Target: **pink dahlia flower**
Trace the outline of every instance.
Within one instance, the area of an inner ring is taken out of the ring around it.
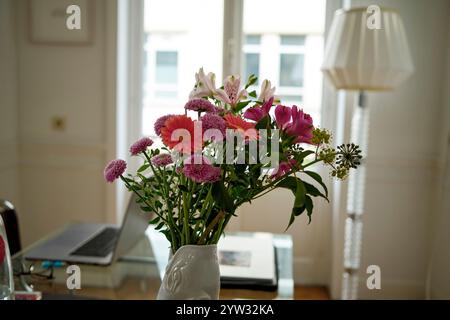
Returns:
[[[117,160],[113,160],[105,167],[104,172],[104,176],[107,182],[112,182],[121,176],[124,172],[127,166],[126,162],[125,161],[120,159],[115,159]]]
[[[147,137],[144,137],[135,142],[130,148],[130,154],[134,156],[147,150],[147,148],[151,146],[153,144],[153,140]]]
[[[183,169],[183,174],[187,177],[195,182],[200,183],[212,183],[220,180],[221,175],[221,171],[219,167],[214,167],[207,158],[201,155],[195,154],[186,159]]]
[[[185,104],[185,109],[200,112],[215,112],[216,108],[212,103],[205,99],[200,98],[196,98],[189,101]]]
[[[151,159],[152,164],[156,166],[157,167],[164,167],[168,165],[174,163],[170,154],[158,154]]]

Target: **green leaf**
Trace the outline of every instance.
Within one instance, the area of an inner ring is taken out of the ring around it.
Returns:
[[[257,95],[255,90],[249,93],[247,94],[251,97],[256,98],[257,96]]]
[[[322,186],[325,192],[326,197],[328,197],[328,190],[325,184],[324,184],[320,175],[314,172],[310,171],[303,171],[312,178]]]
[[[308,218],[309,219],[308,224],[312,223],[311,222],[311,218],[313,210],[313,202],[311,198],[312,197],[306,196],[305,201],[305,207],[307,212]]]
[[[184,185],[183,184],[179,184],[178,186],[181,191],[185,192],[189,192],[188,188]]]
[[[164,226],[164,222],[162,222],[158,224],[155,228],[155,230],[159,230]]]
[[[299,152],[296,157],[298,161],[299,160],[302,160],[308,156],[315,153],[314,151],[310,150],[306,150]]]
[[[148,223],[151,224],[156,224],[161,220],[159,219],[161,218],[157,217],[153,219]]]
[[[288,230],[291,225],[292,225],[295,220],[295,215],[292,211],[288,225],[285,230],[286,231]]]
[[[268,115],[264,117],[255,125],[256,130],[257,129],[263,129],[267,128],[268,124],[269,126],[270,120],[270,116]]]
[[[276,184],[276,187],[279,187],[288,189],[292,191],[294,195],[296,194],[297,184],[296,179],[297,181],[297,178],[290,176],[288,176]]]
[[[304,184],[303,181],[297,178],[297,184],[295,196],[294,207],[298,208],[304,206],[305,203],[306,189]]]
[[[255,84],[258,78],[259,77],[257,77],[253,74],[251,74],[248,79],[245,88],[246,89],[252,85]]]
[[[154,211],[150,208],[146,206],[142,206],[140,207],[141,209],[142,210],[146,212],[150,212]]]
[[[248,105],[251,101],[252,100],[246,100],[248,101],[244,101],[237,103],[235,109],[234,107],[234,112],[236,113],[240,111]]]
[[[222,181],[218,181],[213,184],[212,189],[212,196],[216,203],[217,203],[218,207],[223,209],[228,213],[232,213],[234,212],[234,208],[233,201],[228,191],[225,187]]]
[[[293,215],[294,213],[294,216],[300,216],[305,210],[306,206],[301,206],[303,207],[293,207],[292,212]]]
[[[328,198],[315,187],[315,186],[304,181],[303,182],[304,184],[306,189],[306,193],[310,195],[315,197],[319,196],[325,199],[329,202]]]
[[[148,168],[149,168],[150,165],[149,164],[145,164],[141,166],[137,171],[138,173],[139,171],[139,173],[144,171]]]

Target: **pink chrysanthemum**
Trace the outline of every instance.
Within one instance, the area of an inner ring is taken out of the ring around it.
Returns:
[[[107,182],[112,182],[121,176],[124,172],[127,166],[126,162],[125,161],[120,159],[115,159],[117,160],[113,160],[105,167],[104,172],[104,176]]]
[[[220,131],[222,135],[222,138],[225,138],[226,134],[226,123],[224,119],[218,115],[210,113],[204,115],[201,119],[202,123],[202,131],[205,132],[210,129],[215,129]],[[218,137],[214,137],[214,140],[217,140]]]
[[[215,112],[216,108],[212,103],[205,99],[199,98],[195,99],[193,99],[189,101],[185,104],[185,109],[200,112]]]
[[[173,116],[175,115],[170,114],[161,117],[157,119],[154,125],[154,130],[157,135],[160,136],[161,132],[161,130],[165,125],[166,120],[167,120]]]
[[[155,156],[151,159],[152,164],[156,166],[157,167],[164,167],[168,165],[174,163],[170,154],[160,154]]]
[[[200,183],[212,183],[220,180],[221,175],[221,171],[219,167],[215,167],[211,165],[209,161],[206,157],[199,155],[193,155],[186,160],[184,165],[183,170],[184,175],[195,182]]]
[[[135,142],[130,148],[130,154],[134,156],[145,151],[149,147],[153,144],[153,140],[147,137],[144,137]]]

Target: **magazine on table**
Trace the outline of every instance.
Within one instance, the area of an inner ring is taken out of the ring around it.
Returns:
[[[226,235],[218,242],[218,256],[220,268],[222,287],[248,288],[275,290],[277,287],[276,257],[272,235],[264,233],[260,233],[251,236],[239,235]]]

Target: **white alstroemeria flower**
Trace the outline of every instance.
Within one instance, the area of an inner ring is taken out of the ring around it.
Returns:
[[[189,96],[190,100],[197,98],[210,97],[214,97],[220,100],[227,96],[226,95],[225,91],[221,89],[217,89],[215,85],[215,73],[210,72],[206,75],[203,69],[204,68],[200,68],[198,74],[197,72],[195,76],[196,80],[196,84],[194,88],[191,92]]]
[[[258,100],[262,102],[267,101],[271,98],[274,97],[275,87],[271,87],[271,82],[267,79],[263,81],[261,85],[261,90]]]

